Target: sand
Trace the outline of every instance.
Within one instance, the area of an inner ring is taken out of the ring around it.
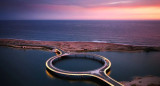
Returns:
[[[73,52],[86,52],[103,51],[114,51],[133,52],[146,51],[144,52],[156,51],[160,51],[160,47],[156,47],[152,46],[152,47],[145,46],[141,46],[125,45],[119,44],[105,43],[89,42],[74,42],[58,41],[39,41],[27,40],[11,39],[0,39],[0,46],[7,46],[19,48],[25,48],[29,49],[27,48],[34,49],[44,49],[49,50],[50,48],[46,46],[50,46],[58,48],[66,52],[68,51]]]
[[[52,47],[58,48],[66,52],[86,52],[103,51],[110,51],[127,52],[145,52],[160,51],[160,47],[151,46],[153,47],[146,46],[142,46],[124,45],[118,44],[106,43],[88,42],[74,42],[56,41],[38,41],[28,40],[10,39],[0,39],[0,46],[5,46],[17,48],[30,49],[41,49],[49,51],[53,50],[52,49]],[[126,81],[120,82],[126,86],[160,86],[160,77],[152,76],[148,76],[144,77],[137,77],[131,81]]]
[[[135,77],[132,81],[122,82],[120,82],[126,86],[160,86],[160,77],[154,76],[147,76],[143,77]]]

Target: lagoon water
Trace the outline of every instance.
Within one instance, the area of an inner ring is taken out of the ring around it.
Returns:
[[[66,80],[59,78],[53,77],[55,76],[50,77],[47,75],[46,70],[45,63],[48,58],[55,55],[54,53],[38,50],[27,50],[10,48],[4,47],[0,47],[0,56],[1,54],[0,63],[0,70],[1,68],[0,75],[0,85],[3,86],[53,86],[97,86],[97,84],[91,81],[90,82],[86,81],[72,81]],[[160,57],[159,59],[160,53],[158,52],[152,52],[148,53],[142,52],[136,53],[116,52],[90,52],[92,53],[102,55],[108,58],[112,63],[110,76],[115,79],[119,81],[127,81],[132,80],[133,77],[138,76],[144,76],[149,75],[160,76],[160,68],[159,70],[160,62],[159,64],[160,59]],[[92,68],[98,67],[101,65],[96,63],[98,62],[88,61],[84,61],[84,64],[93,64],[88,66],[90,66],[90,68],[86,67],[83,67],[83,70],[89,70]],[[69,65],[80,66],[80,64],[74,64],[74,60],[70,60],[72,61],[66,63]],[[65,62],[61,62],[61,66],[67,67]],[[83,61],[82,60],[78,60],[75,62],[79,63]],[[71,70],[76,68],[69,67],[71,68]]]
[[[43,21],[33,20],[35,21],[29,20],[7,20],[5,21],[0,21],[0,38],[11,38],[29,40],[57,41],[87,41],[100,42],[115,43],[135,45],[160,46],[160,21],[83,21],[65,20]],[[38,50],[30,50],[16,49],[4,47],[0,47],[0,56],[1,54],[0,61],[0,86],[45,86],[87,86],[97,86],[97,84],[92,82],[84,81],[71,81],[58,78],[52,76],[52,78],[47,75],[45,64],[46,60],[55,54],[49,52]],[[159,70],[160,62],[160,52],[148,52],[150,53],[142,52],[131,53],[127,52],[89,52],[104,56],[108,58],[112,63],[110,76],[115,79],[119,81],[127,81],[132,80],[133,77],[138,76],[144,76],[149,75],[160,76],[160,68]],[[101,65],[95,62],[91,61],[83,61],[86,64],[90,64],[89,67],[84,67],[83,70],[90,70],[90,68],[96,68]],[[71,62],[63,62],[58,65],[65,67],[66,64],[71,65],[76,62],[72,59]],[[79,66],[82,64],[75,64],[73,68],[71,67],[73,71],[75,66]],[[82,61],[78,59],[76,63],[81,63]]]

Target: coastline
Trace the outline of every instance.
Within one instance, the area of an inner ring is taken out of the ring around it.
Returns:
[[[60,41],[62,42],[54,41],[42,41],[28,40],[10,39],[0,39],[0,46],[6,46],[15,48],[30,49],[38,49],[42,50],[51,51],[52,49],[51,47],[55,47],[59,48],[67,52],[67,51],[76,52],[86,52],[103,51],[110,51],[127,52],[147,52],[156,51],[160,51],[160,47],[156,47],[140,46],[127,45],[115,44],[108,43],[90,42],[68,42]],[[124,84],[126,86],[155,86],[159,86],[160,77],[156,76],[146,76],[142,77],[135,77],[133,80],[129,81],[121,81],[120,83]],[[50,47],[48,46],[52,46]]]
[[[160,77],[156,76],[152,76],[150,75],[148,76],[142,76],[144,77],[136,76],[133,80],[129,81],[122,81],[120,82],[126,86],[159,86],[160,84]]]
[[[47,46],[55,47],[61,49],[66,52],[89,52],[106,51],[110,51],[127,52],[143,52],[141,51],[147,52],[156,51],[160,51],[160,45],[159,47],[153,46],[142,46],[126,45],[118,44],[108,43],[92,42],[73,42],[69,41],[71,42],[65,41],[45,41],[29,40],[13,39],[0,39],[0,46],[5,46],[17,48],[32,49],[40,49],[47,50],[47,51],[51,50],[51,48]]]

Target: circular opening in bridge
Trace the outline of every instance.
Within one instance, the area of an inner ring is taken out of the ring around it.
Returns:
[[[53,65],[58,68],[63,70],[77,72],[88,71],[97,69],[103,66],[104,64],[103,60],[99,59],[99,57],[96,57],[91,55],[75,54],[76,55],[71,55],[63,56],[55,61],[53,61]]]

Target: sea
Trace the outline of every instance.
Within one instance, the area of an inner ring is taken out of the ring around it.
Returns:
[[[95,21],[87,20],[10,20],[2,21],[1,19],[0,24],[0,38],[11,38],[15,39],[34,40],[53,41],[81,41],[98,42],[113,43],[134,45],[138,45],[143,46],[141,45],[150,46],[160,46],[160,21],[145,21],[141,20],[139,21],[127,20],[123,21],[113,20],[108,21],[106,20],[93,20]]]
[[[0,38],[20,39],[25,40],[31,40],[54,41],[72,41],[97,42],[112,43],[128,45],[149,46],[160,46],[160,21],[117,21],[119,20],[113,21],[92,21],[86,20],[88,21],[76,20],[8,20],[2,21],[1,19],[0,24]],[[51,57],[55,55],[54,53],[41,50],[23,49],[19,49],[1,46],[0,47],[0,86],[104,86],[100,84],[93,81],[87,80],[70,80],[61,78],[53,75],[49,73],[46,69],[45,62]],[[118,81],[132,81],[135,77],[154,76],[160,76],[160,68],[159,70],[160,62],[160,52],[108,52],[86,52],[101,55],[109,59],[112,63],[110,72],[109,76]],[[73,59],[71,60],[66,60],[59,62],[56,66],[60,68],[65,70],[76,71],[83,71],[92,70],[100,67],[103,65],[91,60],[77,59]]]

